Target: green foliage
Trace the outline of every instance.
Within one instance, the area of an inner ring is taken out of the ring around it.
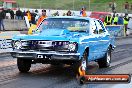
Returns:
[[[85,6],[87,10],[96,11],[109,11],[109,5],[108,7],[109,2],[111,2],[114,0],[90,0],[90,7],[89,4],[89,0],[17,0],[17,4],[18,3],[20,7],[31,8],[36,8],[51,9],[60,9],[65,10],[63,9],[67,10],[71,9],[69,10],[79,10],[84,6]],[[115,0],[115,1],[117,5],[117,9],[116,7],[117,12],[123,12],[124,10],[123,4],[127,1],[131,4],[132,4],[132,0]]]

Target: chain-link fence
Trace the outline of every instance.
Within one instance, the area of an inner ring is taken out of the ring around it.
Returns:
[[[106,1],[103,1],[95,2],[91,0],[17,0],[19,1],[15,0],[17,1],[17,5],[15,6],[22,8],[27,8],[42,9],[47,9],[62,10],[77,10],[77,11],[81,10],[82,7],[86,7],[87,11],[100,11],[111,12],[110,2]],[[118,1],[116,1],[116,12],[125,12],[124,6],[125,2],[125,0],[124,1],[122,0]],[[132,13],[132,1],[129,1],[129,8],[128,12],[131,13]],[[2,6],[2,2],[0,0],[0,6]]]
[[[102,11],[109,12],[107,11],[111,12],[111,8],[109,6],[110,3],[108,1],[105,3],[92,2],[92,0],[70,0],[72,1],[66,0],[53,0],[55,1],[51,0],[19,0],[18,5],[19,7],[26,8],[42,9],[50,9],[59,10],[57,9],[64,10],[81,10],[82,7],[86,7],[87,11]],[[125,1],[122,2],[121,0],[119,3],[119,0],[117,4],[116,2],[116,12],[125,12],[124,6],[125,2]],[[127,12],[131,13],[132,11],[132,10],[128,9],[130,10]],[[130,3],[129,7],[130,5],[130,9],[132,4],[132,3]]]

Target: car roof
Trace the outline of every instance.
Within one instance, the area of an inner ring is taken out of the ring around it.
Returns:
[[[80,19],[85,20],[90,20],[95,18],[86,17],[74,16],[56,16],[54,17],[48,17],[45,19],[54,18],[60,19],[58,18],[63,19],[67,19],[65,18],[70,19],[78,19],[82,20]]]

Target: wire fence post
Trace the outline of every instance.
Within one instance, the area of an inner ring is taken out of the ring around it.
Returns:
[[[40,9],[42,9],[42,0],[40,0]]]
[[[75,5],[74,7],[75,3],[75,0],[73,0],[73,10],[75,10]]]
[[[91,11],[90,6],[90,0],[89,1],[89,11]]]

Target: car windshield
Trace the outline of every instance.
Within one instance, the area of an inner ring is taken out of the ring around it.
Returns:
[[[54,29],[59,30],[64,29],[75,32],[86,32],[87,31],[88,33],[89,29],[89,20],[79,19],[64,18],[48,18],[50,19],[45,19],[41,24],[38,29],[42,31],[43,30],[47,30]]]

